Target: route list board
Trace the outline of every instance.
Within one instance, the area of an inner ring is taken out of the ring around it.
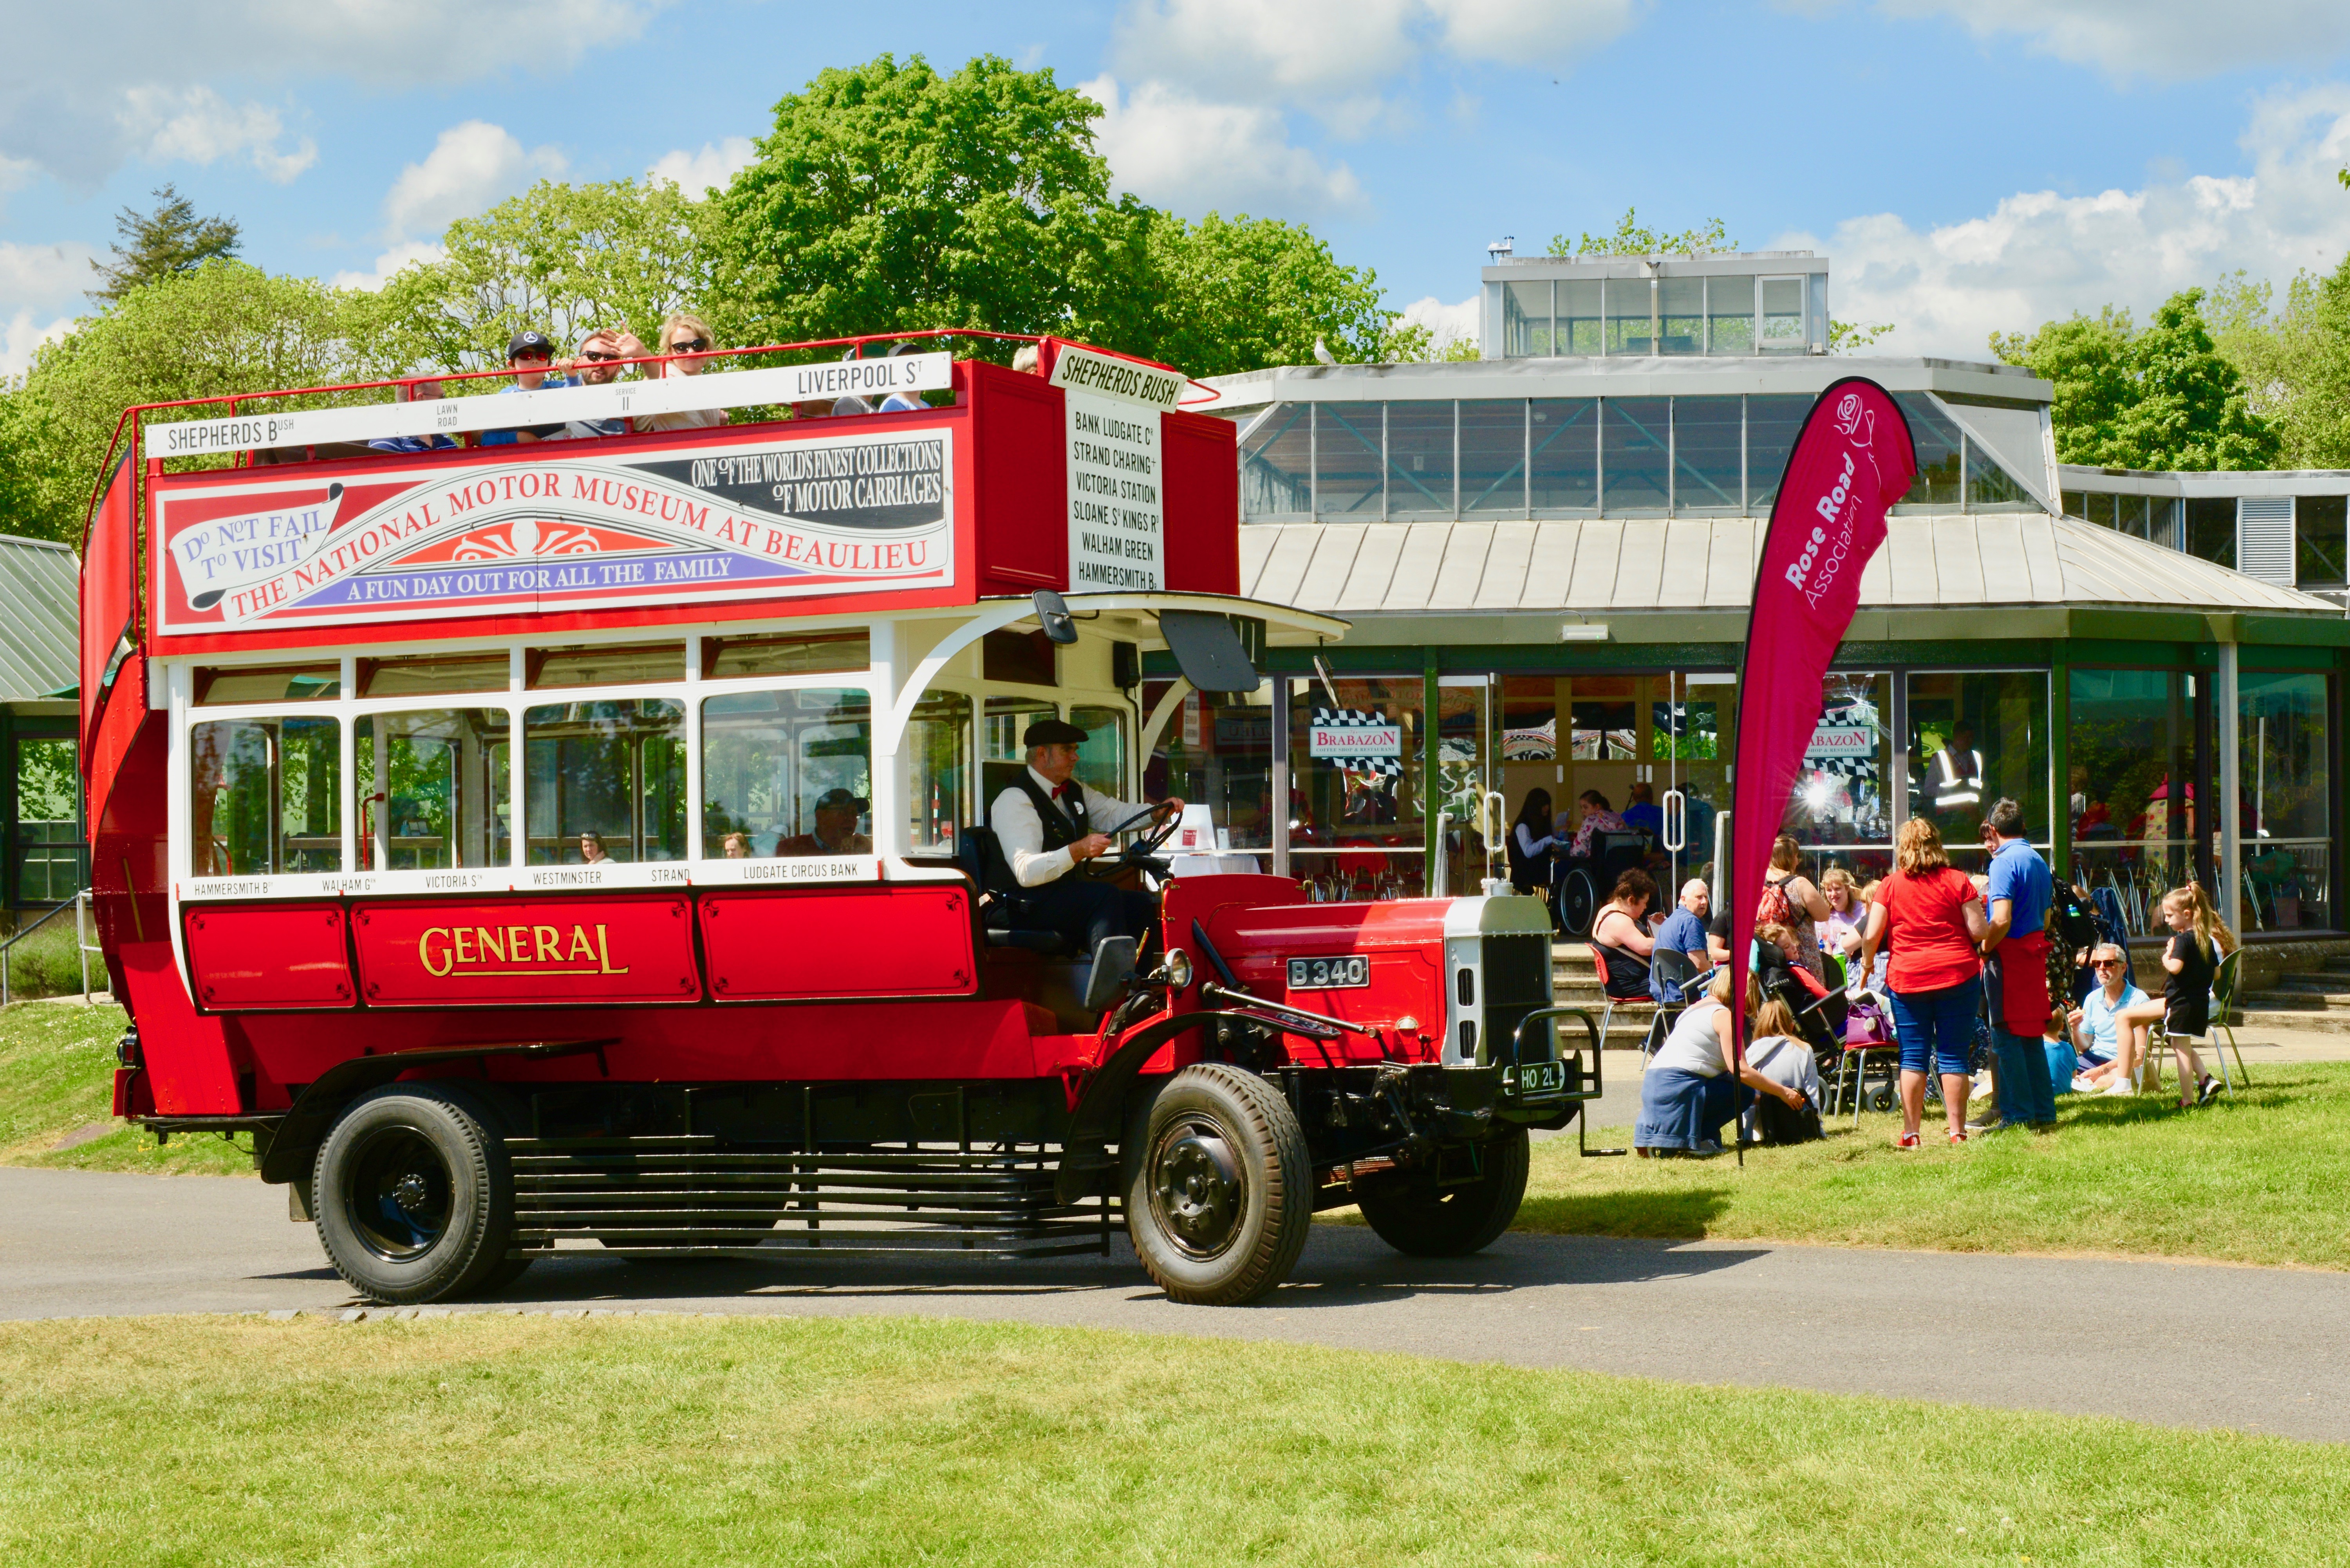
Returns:
[[[1161,590],[1165,586],[1161,483],[1161,413],[1174,408],[1186,379],[1178,372],[1063,345],[1055,360],[1051,381],[1065,390],[1069,507],[1069,585],[1073,593]]]

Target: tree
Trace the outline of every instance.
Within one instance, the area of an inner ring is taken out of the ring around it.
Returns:
[[[2200,311],[2205,291],[2189,288],[2166,300],[2144,330],[2136,329],[2127,312],[2109,306],[2094,317],[2080,315],[2045,324],[2033,335],[1992,334],[1991,348],[2002,360],[2027,368],[2056,387],[2052,415],[2060,462],[2168,471],[2245,470],[2270,466],[2280,450],[2276,430],[2252,409],[2237,368],[2220,353]]]
[[[503,366],[511,335],[525,327],[546,332],[560,344],[574,344],[596,327],[626,325],[649,345],[669,312],[706,307],[712,297],[710,231],[715,213],[708,202],[685,195],[673,182],[622,181],[577,185],[544,181],[478,216],[452,223],[442,240],[443,260],[403,267],[383,292],[396,341],[390,346],[412,364],[453,370]]]
[[[1178,367],[1194,376],[1227,374],[1277,364],[1311,362],[1317,338],[1346,361],[1426,358],[1427,328],[1398,326],[1399,313],[1384,308],[1374,272],[1338,264],[1325,243],[1299,225],[1243,215],[1228,220],[1212,212],[1195,224],[1165,213],[1148,213],[1140,270],[1111,272],[1070,329],[1073,335]]]
[[[2350,256],[2324,276],[2304,272],[2291,283],[2283,309],[2272,312],[2272,293],[2267,283],[2251,284],[2240,274],[2220,283],[2214,295],[2214,335],[2221,351],[2242,374],[2252,408],[2273,422],[2282,441],[2281,464],[2293,468],[2321,469],[2350,467]]]
[[[159,203],[152,212],[141,215],[126,205],[117,215],[118,242],[110,247],[115,260],[110,265],[94,260],[89,264],[104,283],[88,296],[103,305],[112,305],[135,289],[165,275],[191,271],[207,261],[234,256],[240,245],[240,228],[234,219],[196,216],[192,201],[178,193],[174,184],[169,183],[151,192]]]
[[[1677,255],[1695,257],[1737,250],[1736,243],[1729,237],[1724,222],[1717,216],[1701,228],[1690,228],[1675,234],[1650,229],[1638,223],[1636,209],[1628,206],[1612,234],[1598,235],[1585,231],[1572,247],[1564,234],[1553,236],[1548,254],[1555,255]]]

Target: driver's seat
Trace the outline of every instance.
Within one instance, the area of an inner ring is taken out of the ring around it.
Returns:
[[[992,827],[967,826],[959,830],[956,857],[975,888],[974,914],[983,945],[990,948],[1024,950],[1043,956],[1069,956],[1067,945],[1056,931],[1020,928],[1016,923],[1019,888]]]

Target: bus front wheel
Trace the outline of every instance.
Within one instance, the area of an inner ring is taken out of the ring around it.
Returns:
[[[422,1303],[464,1294],[481,1287],[497,1272],[511,1243],[515,1210],[511,1172],[492,1116],[463,1090],[435,1082],[389,1085],[361,1096],[346,1110],[319,1148],[313,1169],[313,1211],[322,1244],[335,1268],[358,1292],[373,1301],[395,1304]]]

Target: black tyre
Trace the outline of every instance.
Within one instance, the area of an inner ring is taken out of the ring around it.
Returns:
[[[313,1210],[322,1244],[336,1270],[369,1299],[394,1304],[430,1303],[477,1290],[505,1261],[515,1225],[512,1174],[493,1118],[473,1096],[452,1085],[421,1083],[387,1085],[360,1097],[346,1110],[318,1150],[313,1172]]]
[[[1172,1300],[1195,1304],[1232,1305],[1253,1301],[1277,1287],[1294,1267],[1311,1228],[1314,1175],[1305,1137],[1285,1097],[1265,1080],[1229,1064],[1201,1063],[1176,1074],[1159,1093],[1151,1107],[1125,1203],[1130,1239],[1148,1274]]]
[[[1506,1230],[1520,1208],[1529,1174],[1529,1139],[1524,1127],[1512,1127],[1480,1147],[1481,1172],[1473,1181],[1440,1187],[1428,1181],[1402,1181],[1358,1189],[1357,1204],[1367,1222],[1379,1237],[1399,1251],[1416,1257],[1458,1257],[1481,1251]]]
[[[1554,902],[1554,917],[1558,929],[1567,936],[1580,938],[1588,936],[1600,902],[1596,885],[1587,870],[1577,867],[1568,871],[1558,883]]]

